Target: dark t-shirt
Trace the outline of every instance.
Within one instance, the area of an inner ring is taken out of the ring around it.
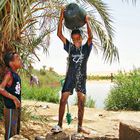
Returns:
[[[85,78],[86,78],[87,64],[88,58],[90,54],[92,47],[92,42],[89,47],[87,42],[79,48],[77,48],[73,45],[75,44],[73,44],[67,40],[66,39],[66,44],[64,45],[64,49],[68,52],[69,56],[68,64],[68,68],[67,75],[70,75],[68,76],[72,75],[79,76]]]
[[[7,92],[17,97],[20,102],[21,102],[21,80],[18,74],[12,71],[8,71],[10,72],[13,79],[12,84],[11,86],[6,86],[5,89]],[[7,108],[11,109],[15,109],[15,105],[13,101],[14,100],[12,100],[8,98],[4,97],[4,103],[6,107]]]

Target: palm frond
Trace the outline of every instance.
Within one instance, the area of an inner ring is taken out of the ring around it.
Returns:
[[[112,19],[113,19],[109,13],[109,9],[107,5],[100,0],[82,0],[83,4],[82,2],[81,5],[87,5],[87,13],[91,18],[91,26],[94,33],[94,37],[97,38],[98,42],[99,42],[98,45],[93,42],[95,47],[95,45],[102,50],[103,54],[103,56],[104,60],[111,63],[115,60],[119,61],[119,55],[118,50],[114,44],[113,41],[114,33],[114,29],[112,25],[113,23]],[[80,0],[76,0],[78,1]]]
[[[7,2],[9,0],[1,0],[0,3],[0,11],[1,11]]]
[[[103,26],[99,21],[94,18],[91,18],[92,30],[95,30],[93,31],[97,34],[95,35],[99,38],[99,42],[100,41],[98,46],[100,46],[101,51],[102,49],[104,59],[107,61],[110,61],[111,64],[113,60],[119,60],[119,57],[118,50],[113,43],[112,38],[112,37],[107,35],[103,29],[105,29],[101,26]],[[93,43],[94,45],[94,42]]]

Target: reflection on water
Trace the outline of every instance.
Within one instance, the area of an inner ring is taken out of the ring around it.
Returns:
[[[86,88],[87,86],[87,96],[91,96],[91,99],[92,97],[95,101],[95,107],[98,108],[104,108],[104,101],[107,96],[108,95],[110,90],[113,85],[114,84],[109,81],[87,81]],[[74,94],[69,97],[69,104],[73,105],[75,103],[76,97],[77,96],[75,91]]]

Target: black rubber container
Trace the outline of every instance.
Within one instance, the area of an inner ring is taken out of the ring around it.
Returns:
[[[67,5],[65,10],[64,13],[64,17],[65,21],[64,23],[67,28],[72,30],[78,28],[82,27],[85,23],[86,12],[83,8],[79,7],[76,3],[71,3]]]

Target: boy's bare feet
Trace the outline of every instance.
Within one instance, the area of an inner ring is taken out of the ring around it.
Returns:
[[[83,133],[89,135],[91,133],[87,130],[86,130],[82,127],[78,127],[78,133]]]

